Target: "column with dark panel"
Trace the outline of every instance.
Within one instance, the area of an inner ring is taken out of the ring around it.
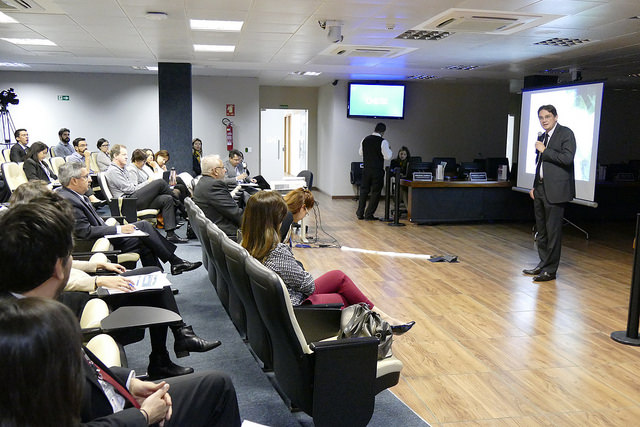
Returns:
[[[171,157],[169,166],[174,168],[179,172],[186,171],[191,172],[192,164],[192,150],[191,146],[192,134],[192,93],[191,64],[185,63],[158,63],[159,113],[159,126],[160,148],[169,151]]]

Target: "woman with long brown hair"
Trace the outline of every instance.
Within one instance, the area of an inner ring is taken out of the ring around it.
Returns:
[[[242,245],[250,254],[279,275],[288,289],[291,301],[294,306],[305,304],[324,304],[339,303],[346,306],[363,302],[373,309],[374,304],[362,293],[351,279],[344,273],[338,270],[333,270],[315,279],[303,269],[300,263],[296,260],[290,247],[280,242],[279,232],[282,222],[288,211],[287,205],[281,195],[276,192],[268,191],[262,191],[255,194],[249,199],[244,212],[242,227]],[[398,335],[408,331],[415,322],[400,324],[377,309],[378,313],[389,320],[393,332]]]

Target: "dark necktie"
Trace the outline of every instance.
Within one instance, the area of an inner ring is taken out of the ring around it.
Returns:
[[[106,225],[103,219],[98,214],[87,196],[81,195],[80,197],[83,203],[88,210],[91,214],[96,222],[100,225]]]
[[[84,355],[85,359],[92,369],[96,374],[97,378],[105,381],[114,387],[114,389],[130,403],[134,407],[138,409],[140,408],[140,405],[132,394],[123,386],[104,370],[102,369],[93,362],[85,352]]]

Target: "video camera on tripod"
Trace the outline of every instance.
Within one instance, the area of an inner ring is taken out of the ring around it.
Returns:
[[[2,90],[0,93],[0,105],[2,105],[5,109],[9,104],[16,105],[20,102],[13,88],[9,88],[8,90]]]
[[[10,113],[7,108],[8,104],[16,105],[20,102],[13,88],[9,88],[8,90],[2,90],[0,93],[0,121],[2,129],[4,144],[8,146],[11,140],[11,136],[15,130],[15,126],[11,117]]]

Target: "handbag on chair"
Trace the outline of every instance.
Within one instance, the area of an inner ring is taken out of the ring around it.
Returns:
[[[359,337],[375,337],[379,339],[378,350],[378,360],[392,356],[392,348],[393,337],[391,328],[388,322],[382,320],[379,314],[369,309],[366,303],[357,303],[349,306],[343,309],[341,314],[339,339]]]

